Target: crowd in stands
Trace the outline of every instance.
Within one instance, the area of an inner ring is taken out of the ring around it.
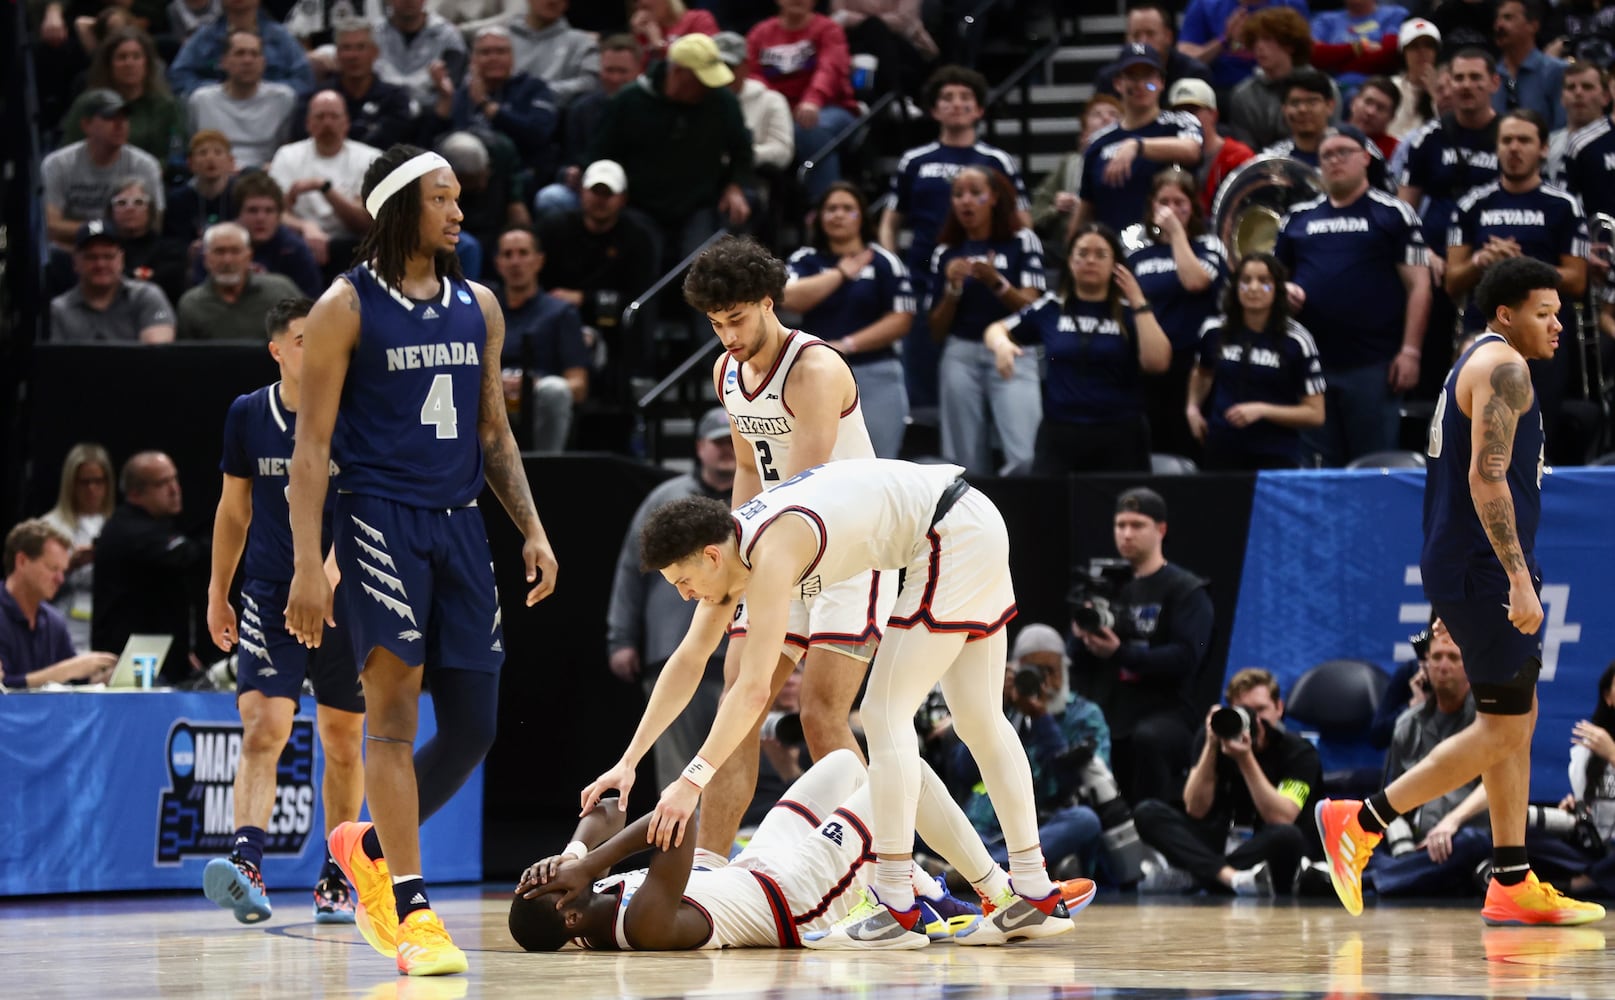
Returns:
[[[1557,358],[1536,370],[1552,462],[1582,463],[1608,444],[1596,361],[1615,339],[1608,236],[1588,221],[1615,212],[1615,16],[1598,0],[1545,7],[1537,0],[1352,1],[1314,13],[1304,0],[1130,0],[1123,43],[1074,122],[1078,145],[1035,185],[1017,158],[984,140],[990,80],[951,59],[952,26],[920,0],[626,1],[594,31],[572,26],[567,0],[117,0],[51,0],[34,10],[41,100],[55,127],[42,166],[49,343],[261,342],[265,315],[281,299],[321,294],[372,224],[359,192],[369,163],[397,142],[438,149],[463,183],[461,262],[468,276],[493,285],[508,323],[503,362],[512,417],[533,450],[564,450],[580,406],[652,371],[657,323],[622,329],[623,308],[719,228],[761,232],[790,264],[780,307],[847,357],[878,455],[911,455],[910,424],[934,412],[941,456],[977,474],[1147,473],[1161,452],[1235,471],[1341,464],[1396,447],[1407,402],[1431,399],[1463,340],[1485,325],[1465,301],[1490,263],[1529,254],[1561,270],[1566,334]],[[1212,610],[1203,578],[1164,559],[1165,503],[1149,490],[1129,490],[1116,511],[1116,550],[1128,567],[1108,619],[1020,627],[1003,699],[1033,761],[1049,860],[1120,886],[1261,895],[1305,890],[1319,851],[1310,804],[1325,791],[1316,749],[1284,726],[1284,695],[1270,672],[1207,673]],[[205,544],[180,533],[178,473],[168,455],[142,451],[121,465],[89,442],[64,457],[57,506],[6,536],[0,648],[7,688],[101,679],[131,633],[184,634],[205,573]],[[1614,893],[1615,667],[1572,736],[1571,786],[1540,852],[1569,891]],[[1375,731],[1389,781],[1475,716],[1457,647],[1437,624],[1391,683]],[[1489,842],[1479,785],[1417,811],[1368,875],[1381,894],[1471,892]],[[652,679],[680,630],[625,548],[613,600],[611,671],[624,681]],[[1241,167],[1258,156],[1288,160],[1309,180],[1266,243],[1234,244],[1217,205]],[[887,91],[918,112],[927,141],[901,151],[889,173],[829,142]],[[943,710],[916,720],[932,761],[999,852],[1002,836]],[[696,470],[651,495],[725,494],[735,462],[721,410],[699,421]],[[196,652],[177,642],[162,673],[175,684],[195,677]],[[1218,705],[1240,709],[1237,732],[1212,724]]]

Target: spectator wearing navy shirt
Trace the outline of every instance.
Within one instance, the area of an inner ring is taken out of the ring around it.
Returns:
[[[1299,70],[1286,79],[1282,85],[1284,118],[1289,131],[1289,138],[1281,140],[1262,150],[1263,155],[1287,156],[1315,169],[1320,167],[1319,154],[1323,140],[1330,132],[1331,122],[1336,120],[1338,90],[1331,79],[1319,71],[1308,68]],[[1374,188],[1389,191],[1384,157],[1378,146],[1370,141],[1366,147],[1370,158],[1369,181]]]
[[[1070,233],[1089,222],[1102,222],[1117,232],[1141,218],[1154,174],[1173,163],[1190,170],[1200,163],[1203,142],[1198,119],[1184,112],[1160,110],[1164,85],[1157,52],[1147,45],[1129,45],[1124,50],[1115,81],[1123,99],[1123,117],[1118,123],[1096,134],[1085,151],[1078,205]]]
[[[877,458],[899,458],[909,409],[903,369],[895,347],[910,327],[918,305],[907,269],[896,255],[869,240],[871,228],[867,203],[856,185],[837,181],[815,208],[811,244],[796,251],[788,260],[783,308],[803,314],[803,327],[841,352],[853,370],[867,429]]]
[[[1615,114],[1600,116],[1581,130],[1570,135],[1564,160],[1563,171],[1565,186],[1580,198],[1589,217],[1602,213],[1615,215]]]
[[[1090,223],[1080,228],[1070,245],[1058,295],[1046,295],[1013,316],[988,328],[985,341],[1001,378],[1013,378],[1032,347],[1041,347],[1046,370],[1042,392],[1043,419],[1037,433],[1033,471],[1039,475],[1062,475],[1073,472],[1149,470],[1151,448],[1142,374],[1166,372],[1171,359],[1171,346],[1136,278],[1126,267],[1118,235],[1102,224]]]
[[[380,52],[372,26],[366,21],[353,19],[338,22],[334,28],[336,79],[330,87],[341,95],[346,105],[350,126],[348,138],[382,150],[413,136],[420,110],[411,94],[405,87],[384,81],[375,74],[375,66]],[[307,101],[306,97],[292,118],[293,139],[307,138]]]
[[[1297,319],[1316,337],[1328,383],[1325,425],[1305,434],[1305,446],[1326,465],[1342,465],[1358,456],[1395,447],[1399,417],[1398,396],[1418,382],[1431,290],[1424,243],[1416,216],[1407,205],[1368,184],[1369,141],[1349,126],[1326,137],[1320,151],[1325,196],[1296,206],[1281,224],[1274,254],[1292,273],[1286,290]]]
[[[1194,176],[1175,166],[1156,175],[1143,221],[1121,236],[1127,254],[1125,262],[1151,305],[1172,347],[1172,363],[1165,373],[1144,379],[1152,450],[1191,457],[1199,450],[1185,417],[1184,400],[1190,373],[1198,353],[1201,326],[1219,309],[1219,296],[1228,279],[1227,253],[1219,238],[1207,232]]]
[[[495,266],[503,283],[495,294],[506,317],[507,329],[501,364],[505,372],[506,399],[520,398],[522,377],[532,380],[531,439],[528,450],[559,453],[564,447],[571,427],[573,407],[588,398],[591,357],[583,338],[580,315],[575,307],[542,291],[538,282],[546,257],[536,232],[525,226],[510,226],[498,238]]]
[[[1213,72],[1213,84],[1220,92],[1234,87],[1251,74],[1254,68],[1251,52],[1241,44],[1241,29],[1248,17],[1261,10],[1276,7],[1291,7],[1305,17],[1311,14],[1306,0],[1191,0],[1185,12],[1183,23],[1179,31],[1177,48],[1185,54],[1210,66]]]
[[[911,275],[918,281],[924,280],[940,231],[950,211],[953,180],[964,167],[977,166],[999,171],[1009,177],[1024,209],[1029,207],[1025,185],[1015,157],[978,139],[978,125],[983,116],[988,87],[986,79],[977,71],[947,64],[934,72],[926,83],[922,100],[940,129],[937,141],[907,150],[900,159],[892,178],[892,203],[881,215],[878,242],[889,251],[901,253]],[[924,311],[916,314],[902,351],[910,401],[917,406],[936,405],[938,352],[929,334]],[[900,250],[899,233],[905,226],[911,231],[911,241],[906,251]]]
[[[281,222],[285,201],[281,188],[267,173],[252,171],[242,175],[233,188],[237,220],[247,231],[251,240],[254,270],[283,275],[290,279],[306,296],[317,297],[325,287],[320,270],[307,243],[297,231]],[[200,258],[192,274],[198,284],[202,279]]]
[[[1604,117],[1609,98],[1607,71],[1598,65],[1578,62],[1567,67],[1560,96],[1565,112],[1565,125],[1551,132],[1543,178],[1551,183],[1568,189],[1567,169],[1571,137],[1579,137],[1582,130],[1598,123]],[[1608,132],[1607,124],[1599,132]],[[1609,12],[1615,17],[1615,6]]]
[[[1493,40],[1501,56],[1498,67],[1502,85],[1492,96],[1493,108],[1499,112],[1520,108],[1532,110],[1542,117],[1550,130],[1561,127],[1565,122],[1565,111],[1559,99],[1566,67],[1565,62],[1542,53],[1536,42],[1541,20],[1541,8],[1537,0],[1502,0],[1497,5],[1493,29]]]
[[[1450,63],[1453,110],[1426,124],[1403,140],[1408,150],[1406,166],[1398,181],[1398,197],[1419,211],[1423,236],[1433,249],[1431,269],[1438,285],[1444,280],[1447,231],[1457,201],[1473,189],[1490,183],[1497,177],[1497,114],[1490,101],[1499,84],[1494,57],[1480,48],[1466,48],[1455,54]]]
[[[934,340],[944,343],[939,370],[941,442],[944,459],[981,475],[997,471],[1025,473],[1030,469],[1041,411],[1038,360],[1034,351],[1017,360],[1008,378],[997,370],[996,359],[982,341],[986,328],[1035,300],[1045,287],[1041,242],[1029,228],[1018,228],[1014,189],[1002,172],[974,166],[963,169],[953,180],[952,207],[930,264],[929,329]],[[994,428],[1003,451],[1003,467],[995,470],[989,453]]]
[[[1573,195],[1541,179],[1549,130],[1538,114],[1522,108],[1502,114],[1498,120],[1499,179],[1460,198],[1449,238],[1446,290],[1455,302],[1466,301],[1487,269],[1500,260],[1521,255],[1543,261],[1559,270],[1562,307],[1558,318],[1566,330],[1575,330],[1575,302],[1586,292],[1587,278],[1588,231],[1580,203]],[[1581,461],[1574,435],[1557,432],[1561,406],[1574,372],[1576,351],[1560,350],[1550,359],[1529,362],[1549,445],[1549,460],[1556,464]],[[1480,332],[1486,321],[1472,302],[1465,312],[1465,332]]]
[[[50,683],[67,683],[81,680],[104,681],[111,675],[117,657],[106,652],[75,653],[65,615],[50,604],[65,578],[72,553],[72,538],[42,519],[22,521],[7,533],[3,547],[6,576],[0,591],[0,685],[14,689],[36,688]]]
[[[510,30],[500,24],[479,29],[472,44],[470,63],[463,85],[456,87],[450,82],[440,89],[435,111],[438,118],[455,130],[477,132],[487,143],[495,134],[509,138],[524,167],[533,170],[537,177],[553,176],[559,151],[555,139],[559,116],[556,96],[546,81],[525,73],[513,73],[514,59]]]
[[[1242,259],[1225,296],[1223,315],[1207,320],[1200,337],[1198,363],[1189,381],[1186,412],[1193,432],[1204,444],[1200,466],[1212,470],[1296,469],[1302,461],[1300,428],[1317,428],[1325,423],[1325,383],[1316,345],[1307,330],[1290,317],[1284,288],[1288,271],[1270,254],[1256,252]]]

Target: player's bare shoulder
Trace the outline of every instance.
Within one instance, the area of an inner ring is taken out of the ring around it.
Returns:
[[[833,404],[837,413],[848,411],[857,399],[856,380],[846,359],[831,345],[822,341],[808,343],[800,349],[786,376],[784,391],[787,403],[793,412],[800,413],[811,410],[815,405]]]
[[[1466,416],[1473,416],[1472,404],[1476,391],[1485,386],[1491,396],[1496,396],[1517,413],[1522,412],[1530,406],[1533,396],[1533,387],[1525,358],[1518,350],[1502,339],[1495,339],[1477,346],[1470,355],[1459,375],[1457,385],[1459,406]]]
[[[316,302],[305,324],[304,338],[309,350],[316,352],[323,346],[346,347],[350,350],[357,343],[361,327],[361,301],[357,290],[345,276],[337,277]]]

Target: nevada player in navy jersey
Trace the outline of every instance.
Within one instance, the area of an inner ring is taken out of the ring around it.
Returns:
[[[1463,302],[1488,268],[1505,259],[1522,256],[1540,260],[1558,269],[1563,300],[1559,322],[1570,330],[1575,322],[1574,301],[1586,292],[1588,242],[1585,218],[1578,200],[1566,191],[1543,182],[1541,172],[1546,152],[1547,126],[1534,111],[1521,109],[1504,113],[1498,120],[1499,179],[1460,198],[1450,232],[1445,289],[1455,302]],[[1549,441],[1556,446],[1554,461],[1573,461],[1583,448],[1570,433],[1561,435],[1559,418],[1562,402],[1572,379],[1577,352],[1563,350],[1549,359],[1529,363]],[[1465,314],[1465,331],[1480,331],[1489,319],[1471,304]]]
[[[1093,135],[1084,157],[1078,205],[1069,232],[1090,221],[1102,222],[1119,232],[1142,217],[1154,174],[1172,163],[1193,171],[1200,163],[1203,139],[1198,120],[1188,112],[1160,110],[1164,87],[1158,54],[1149,45],[1129,44],[1123,50],[1114,82],[1123,100],[1123,119]]]
[[[1417,383],[1431,295],[1425,248],[1417,218],[1407,205],[1369,185],[1367,140],[1361,132],[1349,126],[1331,131],[1319,148],[1325,197],[1295,205],[1282,222],[1273,253],[1292,273],[1287,289],[1293,314],[1316,338],[1327,382],[1325,426],[1303,433],[1307,448],[1329,465],[1341,465],[1361,455],[1394,447],[1399,417],[1398,395]]]
[[[326,761],[322,789],[326,834],[339,823],[356,819],[363,799],[362,733],[364,702],[350,649],[344,642],[330,642],[311,652],[288,633],[281,618],[294,565],[286,489],[301,393],[304,326],[312,301],[294,298],[277,302],[265,316],[270,352],[281,372],[281,381],[235,399],[225,419],[221,494],[214,525],[207,611],[208,632],[220,650],[237,649],[238,708],[243,726],[242,752],[233,785],[234,848],[230,857],[211,860],[203,875],[207,898],[230,910],[245,924],[270,917],[271,908],[261,874],[262,855],[275,801],[277,762],[290,735],[306,674],[315,687],[317,726]],[[313,892],[316,922],[354,922],[354,904],[340,868],[329,856]],[[228,595],[245,549],[239,625]]]
[[[462,220],[459,182],[443,157],[401,144],[386,151],[367,171],[361,191],[374,222],[355,256],[363,263],[342,275],[317,303],[306,324],[304,397],[289,485],[295,568],[285,615],[289,632],[317,647],[332,598],[319,553],[321,507],[326,493],[333,426],[341,413],[344,439],[332,528],[344,593],[343,610],[366,693],[366,792],[375,824],[344,824],[333,831],[330,846],[358,892],[358,924],[370,943],[411,976],[463,972],[467,962],[430,906],[420,864],[419,823],[456,791],[486,752],[496,724],[498,671],[503,659],[500,607],[478,498],[486,482],[522,533],[529,606],[546,597],[555,586],[556,562],[538,515],[506,414],[500,364],[505,321],[491,292],[462,278],[454,252]],[[411,761],[423,668],[430,670],[439,735]]]
[[[1489,924],[1584,924],[1604,917],[1604,907],[1565,898],[1531,871],[1525,848],[1531,740],[1537,716],[1536,684],[1541,666],[1541,576],[1533,552],[1541,505],[1543,431],[1527,360],[1551,358],[1559,341],[1560,274],[1542,261],[1519,257],[1499,262],[1482,278],[1475,301],[1489,321],[1486,330],[1456,362],[1446,380],[1431,423],[1424,502],[1424,544],[1419,565],[1427,598],[1461,651],[1476,703],[1476,722],[1438,746],[1418,764],[1365,802],[1327,800],[1317,805],[1317,823],[1337,893],[1350,913],[1362,912],[1361,874],[1388,823],[1480,776],[1487,795],[1493,844],[1492,875],[1481,917]]]

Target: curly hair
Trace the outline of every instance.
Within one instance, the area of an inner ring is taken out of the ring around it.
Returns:
[[[1305,17],[1291,7],[1268,7],[1249,16],[1241,28],[1239,40],[1245,48],[1251,49],[1258,38],[1268,38],[1289,52],[1295,66],[1310,65],[1313,42],[1310,27]]]
[[[720,545],[735,537],[735,524],[729,507],[723,502],[709,498],[692,496],[672,501],[658,508],[649,515],[640,533],[641,566],[644,572],[658,571],[678,563],[701,551],[708,545]]]
[[[526,952],[554,952],[563,947],[573,936],[564,923],[564,910],[556,910],[554,896],[543,895],[533,899],[518,896],[513,900],[508,917],[508,928],[512,937]]]
[[[965,176],[972,173],[984,177],[995,197],[990,220],[990,231],[987,239],[992,242],[1006,242],[1014,238],[1018,228],[1017,220],[1018,204],[1016,191],[1007,177],[997,169],[978,166],[968,166],[959,171],[954,180],[955,185]],[[970,238],[951,207],[951,192],[950,188],[950,209],[938,237],[938,245],[958,246]]]
[[[392,288],[401,287],[405,276],[407,260],[419,251],[422,208],[419,180],[408,189],[414,192],[413,198],[401,191],[383,204],[371,227],[362,237],[355,251],[355,263],[372,262],[377,276]],[[396,144],[374,160],[366,172],[362,183],[361,200],[367,200],[372,191],[396,168],[423,152],[421,148],[406,144]],[[458,256],[448,249],[433,253],[436,277],[464,280]]]
[[[969,88],[973,93],[979,106],[985,109],[989,90],[986,78],[978,71],[957,65],[948,64],[940,67],[927,79],[922,89],[922,99],[924,108],[929,109],[934,108],[941,95],[943,89],[948,86],[964,86]]]
[[[702,313],[720,312],[740,305],[756,303],[770,297],[777,305],[783,300],[786,272],[785,264],[750,236],[727,236],[700,255],[692,265],[683,282],[683,296],[691,307]]]

